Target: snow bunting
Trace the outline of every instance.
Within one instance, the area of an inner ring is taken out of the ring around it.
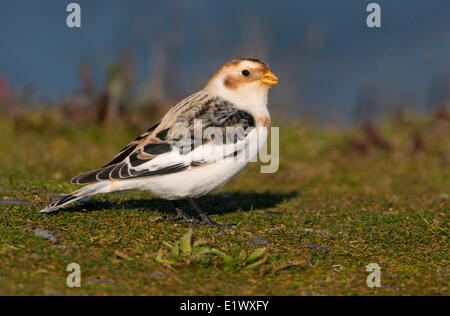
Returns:
[[[53,203],[39,212],[46,213],[53,212],[87,196],[126,190],[141,190],[150,191],[160,197],[173,202],[177,215],[169,218],[175,220],[197,221],[178,207],[177,200],[187,199],[202,219],[197,223],[215,226],[220,226],[204,213],[192,199],[204,195],[225,184],[238,174],[258,153],[265,143],[269,132],[270,118],[267,106],[269,89],[279,82],[266,63],[255,59],[231,60],[220,68],[210,80],[204,89],[190,96],[172,107],[160,122],[138,137],[121,151],[113,160],[99,169],[85,173],[73,179],[71,183],[85,186]],[[241,131],[228,138],[230,129]],[[218,142],[219,137],[226,142]],[[198,136],[198,128],[202,135]],[[213,129],[213,133],[206,131]]]

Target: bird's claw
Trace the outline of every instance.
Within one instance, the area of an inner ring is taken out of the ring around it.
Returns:
[[[158,222],[166,221],[169,222],[173,222],[184,221],[187,223],[194,222],[198,221],[196,219],[188,215],[182,215],[176,214],[178,215],[170,216],[165,216],[161,218]]]

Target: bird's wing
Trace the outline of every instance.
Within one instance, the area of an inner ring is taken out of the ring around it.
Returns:
[[[86,184],[111,180],[125,180],[174,173],[199,167],[220,160],[236,156],[249,145],[249,135],[255,128],[255,121],[252,115],[247,112],[238,109],[229,102],[201,91],[182,101],[171,109],[164,117],[162,121],[138,137],[126,147],[109,163],[100,169],[85,173],[73,179],[72,184]]]

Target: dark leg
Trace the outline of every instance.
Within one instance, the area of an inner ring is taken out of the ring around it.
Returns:
[[[178,217],[185,220],[189,220],[189,221],[194,219],[193,217],[188,214],[180,208],[178,203],[176,202],[178,201],[172,201],[172,203],[177,213],[177,217]]]
[[[195,221],[195,218],[194,218],[181,209],[176,201],[172,201],[172,203],[175,209],[177,214],[174,216],[169,216],[164,218],[164,220],[169,221],[176,221],[183,220],[187,222],[190,222]]]
[[[199,207],[191,198],[187,198],[187,199],[191,205],[200,216],[201,217],[201,221],[198,223],[201,225],[208,225],[214,227],[221,227],[225,225],[221,225],[210,219]]]

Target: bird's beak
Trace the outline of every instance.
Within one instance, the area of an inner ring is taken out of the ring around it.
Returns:
[[[271,86],[277,85],[279,82],[279,80],[275,74],[270,71],[267,71],[264,75],[264,76],[261,80],[263,83],[268,85]]]

